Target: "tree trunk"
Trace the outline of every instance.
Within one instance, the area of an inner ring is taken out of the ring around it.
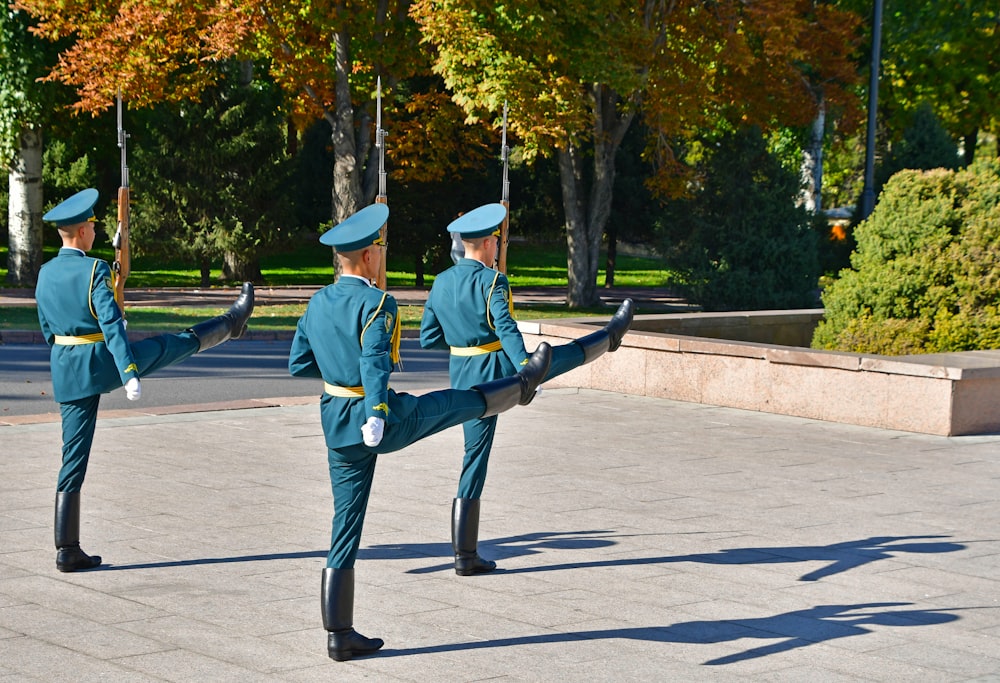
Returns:
[[[210,264],[209,259],[203,257],[201,260],[200,270],[201,288],[207,288],[211,286],[210,273]]]
[[[596,259],[591,263],[590,236],[582,190],[581,152],[574,144],[567,142],[566,147],[558,151],[559,167],[567,234],[567,276],[568,282],[567,303],[570,308],[591,306],[596,300]]]
[[[825,100],[821,93],[818,97],[818,111],[811,128],[809,142],[803,150],[803,159],[801,169],[803,189],[798,203],[812,213],[819,213],[822,209],[822,200],[821,196],[822,186],[823,162],[822,156],[825,127]]]
[[[39,129],[24,126],[19,137],[19,150],[10,168],[9,175],[9,204],[8,209],[9,241],[7,282],[12,285],[31,286],[37,284],[37,277],[43,261],[43,229],[42,214],[43,202],[42,179],[42,164],[43,136]]]
[[[617,250],[617,233],[616,224],[611,222],[606,232],[607,236],[607,249],[606,262],[605,287],[610,288],[614,286]]]
[[[361,207],[361,185],[356,150],[354,130],[354,109],[352,105],[349,78],[352,68],[350,52],[350,35],[345,32],[337,32],[334,36],[336,59],[336,103],[335,112],[330,121],[332,128],[332,142],[334,153],[332,212],[333,221],[335,225],[340,223],[355,213]]]
[[[567,303],[570,308],[590,307],[599,303],[596,284],[601,240],[610,215],[615,174],[615,156],[625,134],[634,117],[634,109],[630,107],[623,113],[619,113],[619,97],[616,92],[604,86],[594,85],[591,92],[594,120],[593,145],[593,163],[589,193],[584,186],[584,171],[581,151],[575,143],[568,141],[558,153],[563,201],[566,219],[568,254],[568,284]]]
[[[425,273],[424,260],[422,256],[417,256],[414,263],[415,269],[415,287],[422,288],[425,284]]]
[[[259,283],[263,281],[259,260],[255,258],[250,260],[244,260],[240,255],[226,250],[223,255],[223,264],[222,275],[224,280],[236,280],[242,282],[250,282]]]

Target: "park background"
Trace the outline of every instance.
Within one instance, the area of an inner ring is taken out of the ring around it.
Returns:
[[[952,245],[925,240],[938,222],[956,244],[966,240],[957,223],[989,223],[973,257],[988,264],[965,278],[988,284],[997,260],[996,146],[1000,11],[986,3],[934,0],[883,6],[881,0],[632,3],[595,0],[582,3],[364,2],[59,3],[52,0],[18,0],[0,17],[0,151],[10,173],[0,198],[10,209],[0,220],[7,285],[31,288],[40,265],[57,250],[58,237],[40,214],[84,186],[101,189],[97,212],[104,230],[114,233],[121,165],[114,97],[122,92],[128,147],[134,263],[128,287],[209,287],[249,280],[270,286],[322,284],[333,279],[333,254],[316,243],[318,234],[373,200],[378,190],[377,122],[385,129],[389,235],[389,287],[428,287],[450,262],[445,228],[459,213],[502,197],[502,114],[506,103],[512,238],[509,269],[513,286],[565,286],[567,313],[600,312],[600,289],[617,286],[668,288],[703,310],[785,309],[828,305],[824,290],[867,263],[856,247],[870,224],[869,255],[902,234],[913,253]],[[991,346],[999,328],[990,284],[968,305],[952,272],[943,299],[921,293],[942,288],[940,273],[929,266],[905,281],[904,295],[890,283],[861,297],[853,286],[840,327],[854,329],[828,343],[858,350],[937,350],[924,342],[946,310],[962,321],[977,315],[988,332],[957,340],[963,349]],[[947,187],[977,185],[978,214],[899,216],[942,188],[938,179],[902,181],[889,227],[877,227],[883,187],[903,169],[941,169],[976,180],[946,181]],[[870,219],[862,199],[866,190],[877,199]],[[867,265],[884,273],[892,254]],[[94,253],[111,258],[106,239]]]

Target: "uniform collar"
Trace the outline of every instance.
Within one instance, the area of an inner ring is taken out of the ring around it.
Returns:
[[[64,247],[66,246],[60,248],[59,255],[82,256],[86,256],[86,254],[83,250],[73,247]]]
[[[486,264],[476,259],[468,257],[463,257],[459,259],[459,265],[468,265],[479,266],[485,268],[487,268]]]
[[[373,287],[369,280],[361,276],[346,273],[341,275],[338,281],[347,284],[362,284],[369,287]]]

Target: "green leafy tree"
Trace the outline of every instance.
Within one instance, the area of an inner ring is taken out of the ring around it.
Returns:
[[[893,145],[883,164],[876,170],[877,193],[889,177],[902,169],[927,170],[935,168],[956,169],[960,164],[957,145],[937,119],[930,104],[926,103],[915,111],[910,124],[903,133],[901,140]]]
[[[885,17],[883,86],[880,90],[880,108],[887,113],[891,126],[898,131],[904,128],[908,119],[925,103],[930,103],[935,113],[952,136],[963,139],[967,164],[973,161],[980,130],[1000,134],[1000,119],[997,114],[1000,109],[1000,7],[995,3],[972,0],[921,0],[894,7]]]
[[[769,152],[759,129],[746,128],[724,137],[710,146],[699,164],[699,185],[690,198],[669,202],[663,223],[662,248],[684,273],[683,289],[691,300],[709,310],[783,309],[814,306],[819,272],[816,235],[812,227],[812,214],[796,203],[800,186],[797,172],[782,165],[779,159]]]
[[[219,85],[203,91],[201,101],[159,107],[145,120],[145,131],[133,133],[131,173],[134,188],[142,188],[134,194],[133,244],[137,254],[159,254],[183,258],[202,267],[202,282],[206,286],[210,262],[222,260],[222,278],[228,280],[261,282],[259,258],[287,246],[294,234],[293,209],[289,200],[291,161],[286,157],[277,89],[265,82],[249,78],[245,65],[234,65]]]
[[[889,355],[1000,348],[1000,202],[1000,162],[983,160],[963,170],[901,171],[890,178],[871,216],[855,230],[857,245],[850,264],[822,294],[826,315],[815,332],[813,347]]]
[[[53,101],[52,88],[47,88],[37,82],[54,60],[55,50],[29,33],[31,22],[27,13],[5,7],[0,10],[0,160],[2,167],[8,171],[9,185],[7,204],[9,246],[7,282],[14,285],[34,285],[43,260],[42,183],[43,133]]]

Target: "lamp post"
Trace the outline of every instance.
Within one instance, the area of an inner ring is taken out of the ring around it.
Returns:
[[[861,199],[861,220],[866,219],[871,213],[874,207],[875,200],[874,187],[874,165],[877,111],[878,87],[880,68],[880,52],[883,0],[874,0],[870,78],[868,105],[867,136],[864,187]]]

